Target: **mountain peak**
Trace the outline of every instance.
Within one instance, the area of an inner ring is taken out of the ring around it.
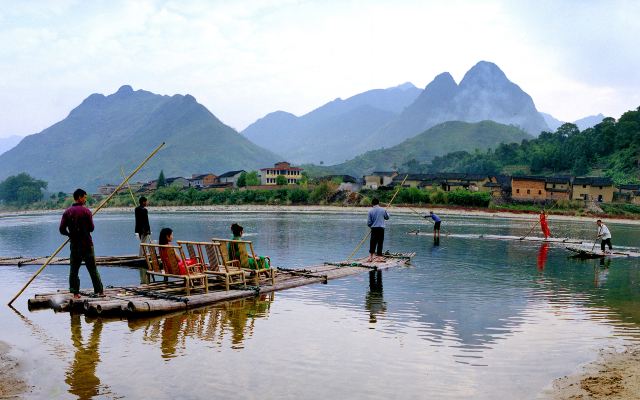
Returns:
[[[115,94],[118,95],[128,95],[133,93],[133,90],[131,86],[129,85],[122,85]]]
[[[493,86],[497,83],[509,82],[509,80],[501,69],[495,63],[484,61],[480,61],[467,72],[459,85],[463,86],[471,84],[476,84],[484,86]]]

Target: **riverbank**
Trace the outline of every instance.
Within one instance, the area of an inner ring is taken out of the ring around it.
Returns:
[[[197,212],[210,213],[228,213],[232,212],[255,213],[266,213],[270,212],[283,213],[337,213],[366,214],[370,207],[348,206],[313,205],[256,205],[245,204],[241,205],[214,205],[192,206],[148,206],[149,213],[193,213]],[[439,215],[492,217],[502,218],[523,219],[527,220],[536,219],[538,214],[534,212],[452,207],[416,206],[406,206],[400,205],[389,208],[389,213],[408,214],[428,214],[429,211],[433,211]],[[625,224],[640,225],[640,220],[614,216],[583,216],[550,214],[547,219],[554,220],[560,220],[592,222],[598,218]],[[63,210],[38,210],[0,211],[0,217],[57,214],[62,214]],[[102,209],[100,213],[115,213],[132,212],[132,207],[111,207]]]
[[[627,346],[624,352],[617,352],[613,349],[603,349],[598,360],[584,367],[582,372],[557,379],[553,384],[553,388],[546,393],[546,398],[553,400],[578,399],[608,399],[615,400],[640,399],[640,345]]]
[[[27,391],[27,384],[19,377],[23,376],[19,362],[9,354],[11,349],[9,345],[1,341],[0,342],[0,399],[18,399],[21,395]]]

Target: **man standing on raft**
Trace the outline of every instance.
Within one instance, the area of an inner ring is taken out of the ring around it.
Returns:
[[[384,221],[390,219],[387,211],[379,206],[379,200],[376,198],[372,198],[372,207],[369,211],[367,224],[371,229],[369,257],[368,262],[373,262],[374,258],[373,257],[375,252],[377,256],[382,257],[383,253],[382,254],[383,247],[385,223]]]
[[[603,224],[601,220],[597,220],[598,232],[598,238],[601,238],[601,248],[602,254],[606,254],[605,251],[605,245],[608,245],[610,253],[612,250],[611,235],[609,230],[605,224]]]
[[[100,297],[104,297],[103,291],[103,287],[100,276],[96,266],[94,250],[91,234],[94,230],[94,226],[91,211],[85,207],[87,199],[87,194],[83,189],[78,189],[72,194],[76,202],[64,212],[61,221],[59,228],[59,232],[63,235],[68,236],[70,240],[70,263],[69,286],[74,298],[80,298],[80,280],[78,274],[82,261],[84,261],[92,281],[95,294]]]
[[[430,215],[428,216],[424,216],[425,219],[431,218],[433,220],[434,224],[434,229],[433,231],[434,239],[437,237],[438,239],[440,235],[440,232],[441,218],[436,215],[433,211],[430,211]]]

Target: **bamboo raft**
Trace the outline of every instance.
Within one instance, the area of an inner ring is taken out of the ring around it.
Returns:
[[[96,265],[106,266],[144,267],[146,263],[143,257],[136,255],[126,255],[122,256],[96,256]],[[14,256],[12,257],[0,257],[0,266],[7,266],[42,265],[49,258],[48,256],[42,257],[34,257]],[[69,258],[56,257],[51,260],[50,265],[69,265]]]
[[[277,269],[275,285],[267,284],[235,288],[228,291],[220,290],[219,283],[210,284],[208,293],[201,292],[188,296],[175,293],[180,286],[177,282],[159,282],[127,287],[105,287],[105,297],[97,298],[86,292],[81,292],[81,299],[74,299],[71,293],[61,290],[55,293],[37,294],[28,300],[29,310],[50,309],[59,312],[76,312],[94,316],[142,317],[157,314],[163,314],[191,309],[242,298],[252,297],[277,291],[317,283],[326,283],[331,280],[371,271],[379,271],[407,264],[416,253],[393,253],[384,255],[384,261],[366,262],[366,258],[356,260],[310,266],[299,269]]]
[[[524,237],[512,235],[503,235],[481,234],[443,234],[440,236],[452,237],[457,238],[478,239],[500,240],[509,241],[517,241],[538,242],[566,244],[583,244],[587,242],[579,239],[567,238],[561,238],[553,237],[547,238],[535,236],[526,236]],[[432,231],[424,231],[416,230],[407,232],[407,234],[421,236],[431,236],[433,235]]]

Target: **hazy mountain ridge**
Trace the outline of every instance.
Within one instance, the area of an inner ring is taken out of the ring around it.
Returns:
[[[255,143],[278,152],[290,161],[297,163],[305,161],[332,163],[340,162],[368,149],[364,144],[368,135],[388,122],[415,99],[421,91],[409,82],[389,89],[375,89],[355,95],[344,100],[336,99],[300,117],[281,111],[270,113],[245,129],[242,134]]]
[[[134,91],[131,87],[125,85],[112,95],[93,94],[71,111],[68,117],[37,134],[28,136],[17,146],[0,156],[0,179],[23,171],[48,182],[50,190],[70,191],[78,187],[84,187],[92,191],[100,184],[121,182],[120,166],[130,172],[154,148],[164,141],[166,145],[133,180],[154,180],[162,169],[167,177],[209,172],[220,173],[236,169],[255,169],[269,166],[282,158],[252,143],[222,122],[190,95],[164,96],[141,90]]]
[[[1,154],[9,150],[17,145],[23,138],[22,136],[14,135],[10,135],[12,136],[4,137],[5,138],[0,137],[0,154]]]
[[[336,174],[347,174],[359,176],[378,170],[384,171],[401,168],[403,164],[413,159],[422,163],[432,160],[434,157],[461,150],[472,152],[476,149],[485,150],[489,148],[494,148],[500,143],[507,143],[520,142],[524,139],[534,139],[531,135],[516,127],[497,123],[492,121],[484,121],[473,123],[457,121],[448,121],[432,127],[418,135],[390,148],[369,151],[344,163],[327,167],[325,172]]]
[[[589,128],[593,127],[599,123],[606,117],[600,113],[598,114],[585,117],[572,122],[574,124],[582,131]],[[550,114],[541,112],[541,114],[552,132],[558,129],[562,124],[567,123],[557,119]]]
[[[518,127],[535,136],[548,128],[542,116],[537,110],[531,97],[517,85],[510,81],[498,66],[482,60],[469,70],[458,85],[450,74],[446,72],[435,77],[416,100],[391,122],[369,137],[368,144],[377,147],[394,145],[442,122],[451,121],[477,122],[487,120]]]

